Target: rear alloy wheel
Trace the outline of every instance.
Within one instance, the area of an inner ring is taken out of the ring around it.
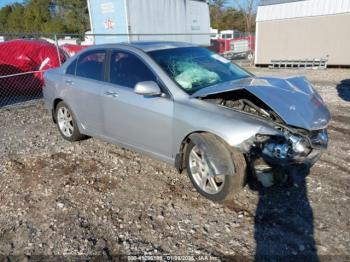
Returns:
[[[70,110],[67,105],[63,102],[59,102],[56,108],[56,118],[57,124],[59,131],[63,138],[71,142],[80,140],[84,138],[84,136],[80,133],[75,120]]]
[[[200,194],[213,201],[223,201],[232,199],[244,186],[246,170],[246,164],[244,156],[238,152],[231,152],[233,166],[235,167],[234,174],[216,175],[211,167],[213,165],[205,154],[197,145],[192,142],[191,141],[187,147],[186,156],[187,172],[194,186]]]

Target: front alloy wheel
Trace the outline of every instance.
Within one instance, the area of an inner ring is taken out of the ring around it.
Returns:
[[[231,156],[232,162],[226,164],[233,164],[234,169],[232,174],[215,174],[214,164],[210,161],[224,161],[221,159],[216,159],[210,160],[207,156],[209,155],[201,149],[195,143],[191,141],[188,145],[185,153],[187,172],[192,183],[198,192],[205,197],[213,201],[224,201],[231,200],[244,186],[246,174],[246,162],[243,154],[230,149],[229,151]]]
[[[208,194],[215,194],[219,193],[222,189],[225,182],[225,175],[216,176],[212,168],[211,169],[212,163],[207,159],[205,154],[199,150],[199,148],[195,145],[192,149],[190,153],[189,160],[189,166],[192,177],[195,182],[199,188]]]

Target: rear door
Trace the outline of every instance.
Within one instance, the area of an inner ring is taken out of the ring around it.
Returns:
[[[75,63],[75,71],[73,74],[73,68],[68,67],[65,78],[65,84],[70,93],[65,95],[67,101],[69,105],[79,121],[88,132],[94,134],[101,134],[103,131],[103,125],[101,103],[101,91],[105,83],[105,65],[107,54],[106,50],[100,49],[102,50],[92,50],[81,54]]]
[[[105,126],[105,131],[109,137],[121,142],[163,158],[171,158],[172,146],[173,100],[169,96],[147,97],[134,93],[134,87],[138,82],[147,81],[159,81],[151,69],[136,55],[125,51],[113,50],[110,56],[110,61],[108,65],[110,84],[106,86],[103,95],[103,107]]]

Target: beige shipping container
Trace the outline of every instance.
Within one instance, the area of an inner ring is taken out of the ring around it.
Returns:
[[[266,0],[262,0],[257,12],[255,65],[266,65],[271,63],[271,60],[292,60],[322,58],[328,55],[329,57],[328,65],[350,66],[350,0]]]

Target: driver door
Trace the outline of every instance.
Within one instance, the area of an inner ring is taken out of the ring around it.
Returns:
[[[102,106],[104,115],[105,134],[111,139],[128,145],[133,148],[146,152],[164,159],[172,159],[173,108],[173,101],[169,96],[147,97],[134,93],[134,87],[138,82],[147,81],[153,81],[157,82],[157,77],[147,65],[137,56],[131,53],[114,49],[111,53],[109,67],[109,83],[105,87],[102,94],[103,100]]]

